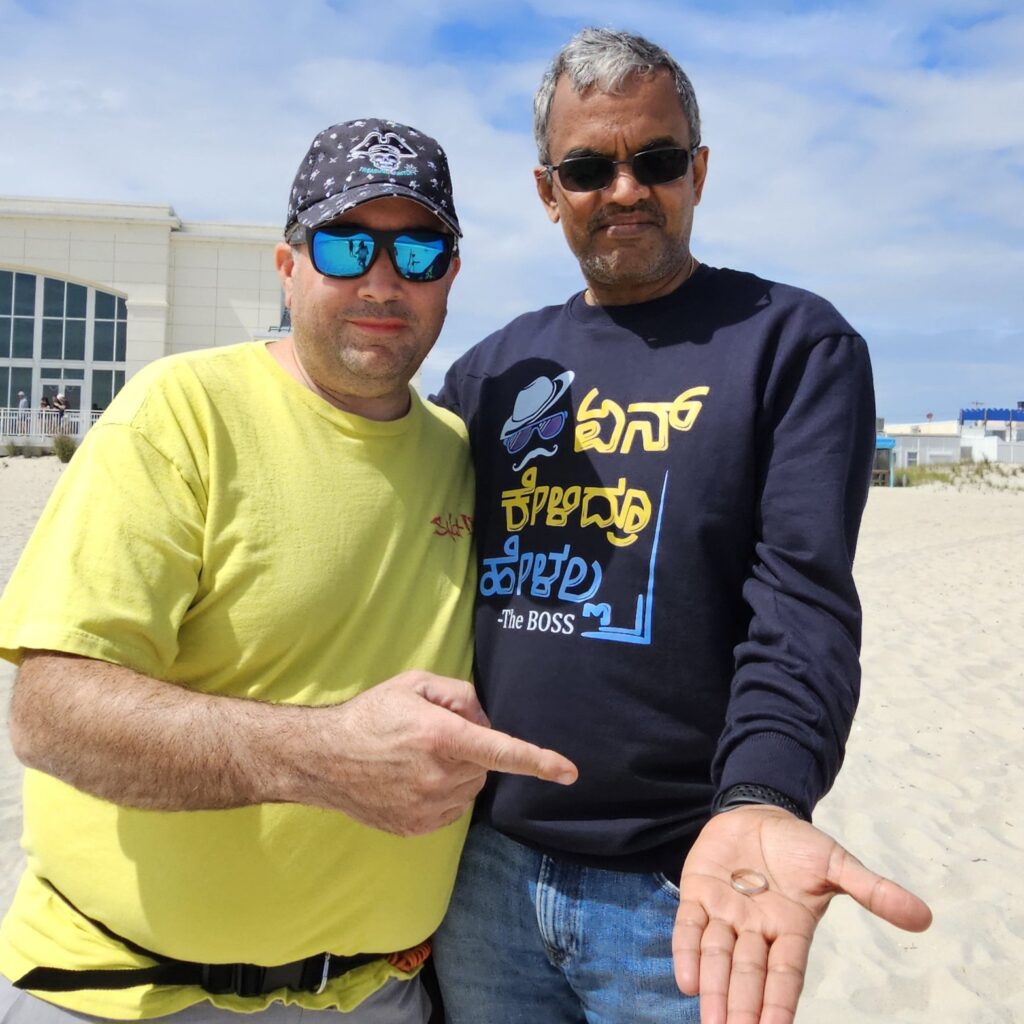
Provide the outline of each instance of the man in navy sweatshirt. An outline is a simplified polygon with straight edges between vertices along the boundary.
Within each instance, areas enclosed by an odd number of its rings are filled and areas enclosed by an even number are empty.
[[[457,1024],[672,1022],[789,1024],[798,1001],[812,933],[833,894],[845,893],[890,922],[915,931],[927,927],[931,915],[920,899],[864,867],[810,822],[812,809],[837,776],[858,696],[861,617],[851,569],[874,451],[873,388],[865,342],[829,303],[810,293],[700,262],[689,250],[692,220],[709,169],[692,84],[667,52],[634,35],[590,28],[557,55],[536,96],[537,189],[550,220],[560,223],[587,285],[565,304],[521,316],[470,351],[450,370],[439,400],[461,414],[468,426],[477,468],[476,537],[480,562],[475,680],[494,727],[563,753],[579,765],[579,782],[565,789],[506,774],[492,778],[480,799],[452,905],[435,947],[450,1022]]]

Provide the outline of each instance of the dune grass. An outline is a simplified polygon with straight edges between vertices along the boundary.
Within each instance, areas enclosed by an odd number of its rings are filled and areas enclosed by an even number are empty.
[[[929,485],[953,488],[957,490],[1024,490],[1024,466],[984,461],[977,462],[965,462],[946,464],[934,464],[894,470],[894,484],[898,487],[913,487]]]

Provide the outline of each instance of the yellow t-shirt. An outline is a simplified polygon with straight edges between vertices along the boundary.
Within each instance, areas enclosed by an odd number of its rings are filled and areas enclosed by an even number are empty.
[[[0,656],[18,662],[22,649],[54,649],[113,662],[208,693],[306,705],[341,702],[406,669],[421,668],[462,679],[470,676],[473,569],[471,547],[472,477],[464,428],[456,418],[413,397],[409,414],[393,422],[371,421],[336,410],[289,377],[259,342],[160,360],[133,379],[89,434],[56,488],[0,602]],[[339,955],[406,949],[430,936],[444,916],[467,819],[423,837],[401,838],[360,825],[343,814],[294,804],[252,806],[234,810],[166,813],[126,808],[89,796],[41,772],[28,771],[24,790],[26,871],[0,933],[0,971],[15,980],[36,965],[71,968],[147,965],[81,919],[39,880],[47,879],[85,914],[147,949],[198,962],[281,964],[326,951]],[[124,1019],[164,1015],[206,998],[217,1005],[256,1010],[276,998],[314,1008],[352,1008],[400,971],[379,961],[332,981],[320,996],[280,992],[262,999],[211,997],[198,988],[169,987],[42,994],[47,1000],[92,1014]]]

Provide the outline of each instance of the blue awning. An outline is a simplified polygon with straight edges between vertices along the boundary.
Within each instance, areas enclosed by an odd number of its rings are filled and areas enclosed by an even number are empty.
[[[1024,423],[1024,410],[1004,408],[993,408],[975,409],[962,409],[960,413],[960,422],[981,422],[991,420],[995,421],[1018,422]]]

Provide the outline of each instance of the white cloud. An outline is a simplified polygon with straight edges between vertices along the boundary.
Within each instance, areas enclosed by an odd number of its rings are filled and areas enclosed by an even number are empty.
[[[704,259],[788,280],[825,293],[872,342],[882,410],[893,419],[917,416],[927,394],[930,404],[967,402],[965,380],[992,402],[1024,399],[1024,350],[1007,342],[1009,328],[1024,322],[1024,201],[1023,73],[1024,15],[991,16],[993,5],[976,0],[907,0],[899,5],[872,2],[805,11],[773,4],[681,5],[663,0],[638,0],[627,7],[603,0],[572,0],[559,6],[558,19],[618,25],[646,33],[678,56],[698,86],[712,158],[709,185],[697,219],[694,251]],[[293,172],[314,132],[334,121],[379,112],[436,134],[449,152],[466,236],[463,273],[454,289],[449,323],[425,375],[435,385],[447,362],[482,334],[527,308],[559,301],[580,285],[578,270],[534,197],[529,97],[550,54],[519,39],[508,55],[486,51],[454,58],[438,46],[438,32],[459,20],[493,33],[514,14],[518,36],[543,38],[555,24],[548,5],[484,5],[466,0],[371,5],[313,0],[202,3],[113,0],[101,9],[80,0],[51,5],[44,14],[0,0],[5,57],[0,89],[0,193],[170,202],[184,218],[280,222]],[[979,350],[1000,353],[999,358],[972,360]],[[944,331],[963,336],[960,354]]]

